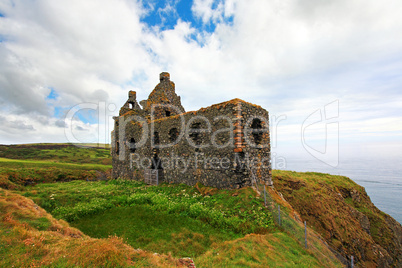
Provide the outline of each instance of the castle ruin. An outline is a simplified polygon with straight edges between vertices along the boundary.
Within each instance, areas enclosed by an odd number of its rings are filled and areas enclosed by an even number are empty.
[[[112,177],[146,181],[155,173],[159,182],[176,183],[183,183],[189,185],[194,185],[199,182],[206,186],[231,189],[249,186],[254,182],[272,185],[268,112],[261,107],[238,99],[231,100],[194,111],[186,112],[181,103],[181,99],[175,92],[175,85],[170,79],[169,73],[163,72],[160,76],[160,82],[149,95],[148,99],[137,103],[135,90],[129,92],[127,101],[121,108],[118,116],[114,117],[114,129],[112,133],[112,142],[111,151],[113,162]]]

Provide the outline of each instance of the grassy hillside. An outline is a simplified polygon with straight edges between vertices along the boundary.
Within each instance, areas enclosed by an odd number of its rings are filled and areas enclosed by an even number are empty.
[[[113,236],[103,239],[97,239],[91,238],[75,228],[70,227],[68,223],[62,220],[56,220],[31,200],[22,196],[0,188],[0,267],[39,267],[43,266],[52,267],[147,267],[171,267],[182,266],[183,261],[166,255],[157,255],[130,247],[124,243],[123,239]]]
[[[210,189],[180,185],[147,186],[137,182],[118,181],[111,183],[99,182],[73,181],[65,183],[39,184],[19,192],[27,197],[5,190],[0,193],[0,205],[5,212],[0,219],[2,230],[12,229],[18,231],[0,234],[0,243],[4,246],[0,266],[6,266],[13,262],[25,267],[31,263],[51,265],[56,263],[58,267],[67,267],[77,265],[97,267],[101,264],[111,267],[116,266],[131,267],[180,265],[183,261],[179,257],[192,257],[198,267],[214,267],[222,265],[228,267],[275,267],[279,266],[314,267],[340,267],[339,263],[328,250],[324,253],[307,250],[291,236],[275,227],[270,219],[268,212],[262,208],[262,199],[250,188],[229,191],[212,189],[213,196],[205,193],[211,193]],[[70,226],[63,220],[55,220],[36,204],[40,204],[58,218],[69,219]],[[65,232],[67,236],[62,244],[56,241],[57,232]],[[30,247],[35,249],[26,254]],[[71,224],[84,232],[71,227]],[[63,228],[71,231],[59,231]],[[34,214],[40,210],[40,215]],[[317,253],[323,255],[318,258]],[[66,264],[62,260],[69,260]]]
[[[150,267],[189,266],[189,260],[180,257],[193,257],[198,267],[215,267],[221,265],[231,267],[304,266],[319,267],[324,263],[326,267],[339,267],[339,263],[323,243],[324,254],[312,249],[307,250],[291,235],[277,228],[270,211],[264,207],[262,197],[250,188],[230,191],[198,186],[175,185],[149,186],[139,182],[116,180],[97,180],[107,178],[110,162],[109,150],[104,148],[83,147],[79,148],[66,144],[32,144],[34,145],[0,146],[0,186],[5,189],[0,190],[0,245],[0,266],[35,266],[66,267],[81,266],[98,267],[103,265],[107,267]]]
[[[10,145],[0,145],[0,158],[31,160],[43,160],[55,162],[87,164],[91,163],[96,164],[111,165],[110,152],[109,146],[94,144],[82,144],[78,146],[71,144],[48,144],[44,143],[42,144],[32,144]]]
[[[30,144],[28,145],[0,145],[0,187],[7,189],[22,189],[21,186],[32,185],[32,184],[48,182],[61,182],[75,180],[94,180],[100,178],[105,178],[112,167],[111,162],[109,149],[102,147],[97,147],[88,145],[80,147],[77,147],[71,144]]]
[[[306,173],[274,170],[273,174],[275,187],[310,226],[324,237],[328,243],[345,257],[354,256],[355,260],[363,267],[382,267],[395,266],[400,267],[402,263],[402,227],[397,221],[374,206],[364,189],[347,177],[311,172]]]
[[[402,229],[399,223],[377,209],[371,202],[364,189],[346,177],[315,173],[301,173],[286,171],[273,171],[274,189],[269,189],[268,207],[264,207],[264,197],[251,188],[236,190],[220,190],[199,185],[195,187],[176,185],[148,186],[140,182],[108,179],[111,163],[109,149],[90,145],[78,147],[68,144],[32,144],[28,145],[0,146],[0,266],[16,265],[24,267],[46,265],[52,267],[98,266],[145,267],[189,266],[189,260],[180,258],[185,257],[193,258],[197,267],[307,267],[342,267],[323,239],[344,258],[354,255],[358,267],[377,267],[398,266],[401,262]],[[308,249],[304,249],[304,219],[314,230],[308,229]],[[281,207],[282,224],[278,225],[277,205]]]

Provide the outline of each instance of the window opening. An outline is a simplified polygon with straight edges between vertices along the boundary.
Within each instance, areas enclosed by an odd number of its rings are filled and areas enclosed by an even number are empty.
[[[201,127],[201,123],[194,123],[191,125],[190,132],[189,136],[196,145],[200,145],[202,142],[200,133],[198,131]]]
[[[262,127],[262,123],[260,119],[256,118],[254,119],[253,119],[251,127],[252,129],[252,134],[254,141],[254,142],[256,145],[260,145],[262,141],[262,133],[261,129]]]
[[[135,142],[134,138],[131,138],[129,144],[129,149],[131,153],[134,153],[136,151]]]
[[[169,130],[169,138],[170,142],[175,142],[177,140],[179,133],[177,129],[178,128],[173,128]]]
[[[152,158],[151,167],[151,169],[163,169],[162,166],[162,160],[159,158],[157,153],[155,151]]]

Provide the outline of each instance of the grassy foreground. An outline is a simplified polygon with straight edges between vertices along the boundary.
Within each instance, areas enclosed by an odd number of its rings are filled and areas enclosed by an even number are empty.
[[[138,267],[173,267],[180,266],[180,260],[166,255],[156,255],[140,250],[133,249],[124,243],[123,239],[114,236],[104,239],[95,239],[85,235],[77,229],[70,227],[67,222],[55,219],[31,200],[9,191],[0,189],[0,207],[1,211],[0,220],[0,267],[37,267],[41,266],[54,267],[125,267],[129,266]]]
[[[294,238],[276,228],[269,223],[267,227],[260,229],[260,234],[246,234],[261,223],[249,213],[242,214],[242,207],[233,208],[233,199],[246,200],[244,207],[263,201],[249,188],[228,192],[216,192],[212,196],[204,195],[208,190],[201,188],[198,194],[197,188],[181,185],[177,186],[167,185],[159,187],[148,187],[142,184],[127,186],[127,182],[115,183],[74,181],[65,183],[41,184],[29,188],[21,193],[34,199],[38,203],[45,199],[54,200],[56,204],[65,204],[54,206],[53,213],[60,218],[75,214],[70,223],[86,231],[82,232],[62,220],[57,220],[31,200],[19,194],[0,189],[0,206],[2,213],[0,219],[0,242],[2,246],[0,267],[14,265],[24,267],[35,265],[54,267],[116,267],[153,267],[186,266],[186,260],[179,257],[192,257],[198,267],[294,267],[322,267],[322,259],[317,259],[314,252],[305,249]],[[131,196],[140,196],[141,204],[136,203],[112,202],[113,198],[106,198],[114,205],[106,209],[74,209],[82,206],[77,200],[85,197],[97,199],[101,195],[109,192],[111,197],[117,192],[129,188],[135,189],[144,187],[151,192],[158,190],[157,199],[152,195],[145,197],[139,193]],[[232,225],[223,217],[214,220],[213,211],[218,208],[225,214],[237,213],[247,218],[245,225]],[[179,206],[170,211],[161,203],[157,203],[164,191],[175,197],[170,199],[181,201],[169,203],[171,207]],[[185,200],[192,200],[189,195],[198,195],[198,200],[205,199],[205,210],[191,209],[192,205],[198,202],[189,203]],[[331,256],[325,256],[324,261],[326,267],[340,267],[339,263]],[[78,199],[66,200],[69,193]],[[54,212],[63,207],[65,212]],[[91,233],[92,238],[83,233]],[[229,218],[242,218],[237,215]]]
[[[306,249],[292,234],[275,224],[273,214],[263,206],[263,198],[251,188],[230,191],[198,186],[177,185],[147,186],[139,182],[116,180],[105,180],[111,167],[109,149],[90,146],[77,147],[67,144],[34,144],[34,145],[0,146],[0,267],[41,267],[189,267],[190,261],[182,257],[192,257],[197,267],[339,267],[342,266],[317,235],[319,247]],[[294,209],[273,189],[271,195],[292,214]]]

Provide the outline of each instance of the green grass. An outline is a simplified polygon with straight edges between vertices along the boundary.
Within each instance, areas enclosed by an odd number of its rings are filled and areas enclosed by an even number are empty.
[[[300,172],[280,170],[274,170],[273,175],[275,179],[280,180],[281,178],[290,179],[294,181],[308,182],[308,183],[318,187],[323,185],[324,183],[331,186],[341,187],[349,189],[355,188],[357,186],[360,188],[363,188],[360,186],[358,186],[354,181],[349,178],[344,176],[334,175],[324,173],[312,172]]]
[[[69,221],[72,226],[95,238],[122,237],[123,241],[133,247],[153,252],[169,254],[174,257],[193,257],[200,267],[212,267],[221,265],[229,267],[261,267],[286,265],[285,267],[306,265],[312,267],[319,267],[321,259],[307,250],[290,235],[282,232],[275,227],[270,213],[263,205],[263,199],[250,188],[235,190],[212,190],[202,186],[192,187],[185,185],[171,185],[149,186],[137,181],[114,180],[97,182],[75,181],[64,183],[38,184],[18,193],[32,199],[57,218]],[[326,259],[326,265],[336,267],[336,261]],[[247,236],[252,233],[260,233],[260,235]]]
[[[22,186],[47,182],[61,182],[75,180],[95,180],[101,177],[104,178],[111,169],[111,163],[110,150],[103,147],[83,147],[79,147],[69,144],[32,144],[30,145],[0,145],[0,187],[7,189],[22,189]]]
[[[0,189],[0,207],[4,213],[0,214],[0,267],[9,267],[13,265],[17,267],[175,267],[182,262],[173,256],[192,257],[198,267],[341,267],[337,262],[321,263],[310,251],[305,249],[287,234],[277,231],[262,235],[252,234],[244,236],[226,232],[211,227],[201,221],[180,215],[174,215],[164,212],[155,212],[149,209],[148,205],[137,205],[133,207],[117,207],[97,214],[92,217],[82,218],[73,223],[90,233],[94,232],[93,236],[103,233],[104,238],[98,239],[86,236],[76,229],[70,227],[66,222],[56,220],[39,208],[30,200],[20,195]],[[141,246],[142,250],[134,249]],[[118,234],[122,239],[113,235]],[[162,254],[164,251],[171,254]],[[25,215],[22,219],[19,215]]]
[[[113,234],[123,238],[126,243],[134,247],[160,253],[169,253],[175,256],[198,256],[204,253],[214,245],[242,237],[246,233],[258,232],[265,233],[274,228],[272,219],[268,211],[263,208],[263,200],[257,197],[254,191],[249,188],[233,191],[224,190],[218,191],[212,196],[200,194],[196,188],[185,185],[172,185],[148,186],[143,183],[134,181],[115,180],[107,182],[101,181],[88,182],[84,181],[74,181],[63,183],[45,183],[26,188],[18,193],[30,198],[57,218],[65,219],[88,235],[95,238],[106,238]]]
[[[115,234],[126,239],[127,243],[135,247],[163,253],[171,253],[175,256],[197,256],[209,249],[212,244],[234,239],[253,232],[266,233],[274,227],[271,215],[263,206],[263,200],[256,196],[255,192],[249,188],[238,190],[217,190],[213,196],[203,196],[196,188],[185,185],[172,185],[148,186],[143,183],[134,181],[115,180],[106,182],[97,182],[75,181],[64,183],[38,184],[32,187],[28,187],[18,193],[30,198],[57,218],[67,220],[73,225],[92,237],[103,238]]]
[[[105,171],[113,167],[111,165],[93,164],[87,164],[67,163],[63,163],[55,162],[40,160],[23,160],[4,158],[0,158],[0,168],[16,169],[25,168],[34,168],[38,169],[45,168],[57,168],[70,169],[77,170],[75,169],[84,170],[101,170]]]
[[[0,267],[175,267],[177,260],[170,256],[164,255],[158,255],[140,250],[136,250],[124,243],[123,239],[113,236],[102,239],[90,238],[77,229],[70,227],[66,222],[56,220],[36,205],[33,201],[22,196],[0,188]]]
[[[217,245],[204,254],[195,258],[195,263],[200,267],[343,267],[335,262],[323,264],[312,255],[309,251],[305,249],[287,234],[280,232],[276,232],[265,235],[250,235],[234,241],[228,241]]]
[[[40,231],[43,231],[48,229],[51,225],[50,221],[46,218],[45,217],[37,218],[33,219],[28,217],[20,217],[20,219],[19,219],[22,223],[26,223],[36,229]]]
[[[170,214],[175,214],[200,220],[216,228],[221,228],[239,233],[248,233],[255,232],[264,233],[274,226],[271,214],[263,206],[263,201],[252,189],[246,188],[234,191],[221,190],[212,196],[202,196],[196,188],[185,185],[174,185],[148,186],[143,183],[134,181],[113,180],[108,182],[92,182],[76,181],[60,184],[39,184],[20,193],[31,198],[38,204],[56,217],[71,222],[90,215],[94,215],[106,210],[116,207],[123,207],[139,205],[148,205],[150,210],[157,212],[166,212]]]
[[[362,263],[366,266],[374,266],[381,261],[382,255],[373,252],[374,244],[379,245],[392,256],[395,265],[398,261],[397,257],[400,246],[396,241],[397,234],[393,229],[397,229],[400,225],[393,219],[374,206],[364,188],[357,184],[347,177],[311,172],[297,172],[274,170],[273,177],[275,188],[282,193],[284,197],[309,225],[325,239],[331,247],[335,248],[345,256],[353,255],[357,263]],[[369,232],[364,228],[368,224]]]
[[[72,223],[72,226],[79,229],[89,236],[99,238],[106,238],[111,235],[115,235],[124,238],[124,241],[135,248],[139,248],[153,252],[164,253],[170,253],[174,256],[187,256],[192,257],[200,255],[210,248],[212,243],[217,243],[241,237],[241,235],[214,228],[204,222],[187,217],[183,215],[169,214],[163,211],[153,211],[146,205],[137,205],[130,207],[116,207],[97,214],[90,217],[85,217]]]
[[[263,204],[263,198],[250,188],[235,190],[219,190],[199,185],[192,187],[185,185],[172,185],[148,186],[141,182],[120,180],[96,181],[100,174],[107,174],[111,168],[110,150],[89,145],[78,147],[68,144],[33,144],[27,145],[0,146],[0,187],[13,190],[17,197],[12,197],[4,202],[12,213],[13,220],[0,222],[0,230],[11,229],[8,233],[0,232],[0,256],[13,254],[13,258],[0,262],[0,266],[15,263],[25,266],[29,264],[41,265],[45,264],[49,267],[106,266],[126,266],[128,260],[135,261],[135,267],[164,267],[176,262],[174,257],[195,257],[197,267],[257,267],[280,266],[284,267],[303,266],[319,267],[323,263],[329,267],[337,267],[337,262],[330,259],[320,262],[327,257],[318,258],[316,253],[306,249],[290,234],[275,226],[272,214]],[[32,199],[37,204],[58,219],[63,219],[95,239],[85,237],[71,240],[78,233],[61,220],[58,224],[48,215],[37,215],[37,208],[36,204],[11,206],[14,199],[23,204],[29,204],[22,196]],[[312,174],[319,185],[319,180],[331,178],[321,174]],[[58,232],[60,227],[65,237],[61,241]],[[152,252],[171,254],[159,257]],[[137,251],[133,248],[141,248],[147,252]],[[307,197],[312,195],[306,191]],[[1,197],[8,199],[6,194]],[[119,245],[117,249],[112,246]]]
[[[107,165],[111,165],[110,150],[105,145],[89,144],[80,145],[66,144],[24,144],[20,145],[0,145],[0,157],[13,159],[34,160],[43,160],[56,162],[73,163],[102,164]]]

